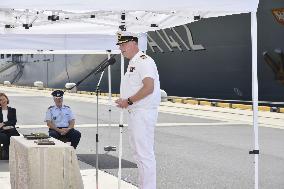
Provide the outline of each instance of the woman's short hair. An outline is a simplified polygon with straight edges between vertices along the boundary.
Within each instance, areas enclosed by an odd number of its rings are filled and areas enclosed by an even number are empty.
[[[0,93],[0,97],[3,96],[7,99],[7,104],[9,104],[9,99],[5,93]]]

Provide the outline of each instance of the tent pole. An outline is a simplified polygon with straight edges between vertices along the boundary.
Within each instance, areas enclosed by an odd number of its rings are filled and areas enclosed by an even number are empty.
[[[98,98],[99,94],[100,88],[99,89],[101,81],[104,74],[104,70],[103,70],[100,76],[98,83],[96,87],[96,93],[97,103],[96,110],[97,114],[97,118],[96,135],[96,189],[99,189],[99,178],[98,174],[99,164],[99,156],[98,152],[99,136],[99,118],[98,120],[99,116],[99,96]]]
[[[111,76],[111,66],[108,66],[108,105],[109,109],[108,110],[109,114],[109,118],[108,125],[111,130],[112,116],[111,118],[112,114],[112,93]],[[106,152],[115,151],[116,151],[116,146],[105,146],[104,149]],[[111,56],[111,54],[110,56],[111,50],[107,50],[108,60],[110,60]],[[111,132],[112,131],[109,131],[109,135]]]
[[[111,108],[112,96],[112,92],[111,77],[111,66],[108,66],[108,86],[109,92],[108,96],[109,102],[109,128],[111,125]],[[109,50],[107,54],[108,56],[108,61],[110,58],[110,52]]]
[[[119,127],[120,131],[119,140],[119,161],[118,178],[118,189],[120,189],[121,185],[121,168],[122,152],[122,142],[123,126],[123,114],[124,110],[122,109],[121,108],[120,114],[120,118]],[[124,75],[124,58],[122,54],[121,55],[121,80]]]
[[[251,30],[252,50],[252,87],[253,107],[253,119],[254,139],[254,150],[250,151],[249,153],[254,155],[254,167],[255,171],[254,180],[254,189],[258,189],[259,180],[258,175],[259,177],[259,172],[258,168],[259,164],[259,153],[258,124],[258,87],[257,66],[257,19],[256,10],[255,12],[251,12]]]

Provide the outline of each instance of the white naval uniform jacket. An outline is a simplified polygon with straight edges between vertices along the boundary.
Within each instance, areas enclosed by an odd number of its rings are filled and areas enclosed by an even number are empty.
[[[157,108],[159,105],[161,100],[160,87],[159,75],[158,74],[157,67],[153,59],[147,55],[140,51],[130,60],[130,61],[125,74],[123,78],[122,79],[120,89],[120,94],[122,99],[126,99],[132,96],[138,92],[142,87],[143,85],[142,80],[147,77],[153,78],[154,80],[154,89],[153,93],[140,100],[136,102],[135,101],[133,105],[127,107],[129,108],[127,109],[150,109]]]

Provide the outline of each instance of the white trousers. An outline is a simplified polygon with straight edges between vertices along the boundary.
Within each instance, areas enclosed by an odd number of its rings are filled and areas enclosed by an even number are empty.
[[[156,163],[154,151],[154,134],[155,126],[157,121],[158,113],[157,109],[140,109],[138,110],[129,110],[128,122],[129,138],[130,145],[133,151],[133,156],[137,164],[139,176],[138,181],[139,189],[156,189]]]

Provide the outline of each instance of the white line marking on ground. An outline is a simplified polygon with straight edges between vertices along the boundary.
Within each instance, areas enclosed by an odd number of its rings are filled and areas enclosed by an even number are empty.
[[[171,126],[208,126],[213,125],[211,126],[226,125],[242,125],[241,123],[233,122],[217,122],[213,123],[159,123],[155,125],[160,127]],[[27,128],[47,128],[47,126],[45,125],[25,125],[19,124],[21,125],[17,125],[18,127],[22,129]],[[80,128],[94,128],[98,125],[96,124],[78,124],[74,126]],[[119,127],[119,124],[99,124],[99,127],[105,127],[109,126],[114,127]],[[128,126],[128,124],[124,124],[124,126]]]

